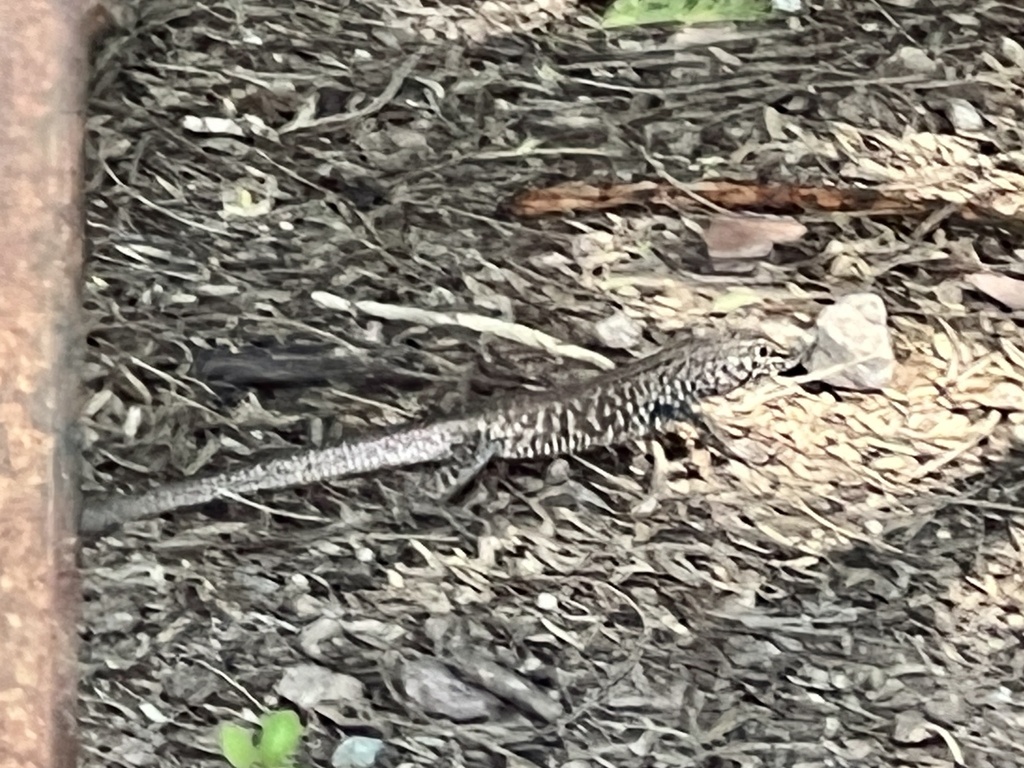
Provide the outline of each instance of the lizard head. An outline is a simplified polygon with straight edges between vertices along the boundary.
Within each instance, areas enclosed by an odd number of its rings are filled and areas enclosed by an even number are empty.
[[[699,397],[725,393],[764,376],[791,370],[801,363],[809,350],[810,345],[805,339],[790,346],[784,346],[763,334],[755,333],[744,333],[706,347],[706,359],[699,362],[696,371],[692,371],[695,393]]]

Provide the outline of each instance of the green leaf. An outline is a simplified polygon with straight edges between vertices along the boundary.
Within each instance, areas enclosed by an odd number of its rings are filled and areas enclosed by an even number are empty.
[[[713,303],[711,311],[716,314],[726,314],[737,310],[747,306],[760,303],[763,299],[752,291],[747,289],[740,288],[735,290],[730,291],[717,297]]]
[[[259,750],[253,744],[253,735],[251,730],[232,724],[221,724],[218,735],[222,756],[235,768],[254,768],[260,756]]]
[[[765,0],[616,0],[606,11],[602,23],[605,28],[639,25],[671,23],[693,24],[705,22],[728,21],[751,21],[766,16],[770,11],[770,4]]]
[[[297,714],[289,710],[268,713],[261,717],[261,732],[258,748],[260,758],[263,768],[279,768],[287,764],[297,749],[303,732],[303,727]]]

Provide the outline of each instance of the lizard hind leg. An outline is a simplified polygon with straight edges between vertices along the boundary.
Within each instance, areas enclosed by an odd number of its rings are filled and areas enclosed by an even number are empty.
[[[456,446],[449,460],[420,466],[407,473],[402,473],[408,481],[398,488],[379,478],[375,481],[384,491],[390,505],[408,524],[414,517],[422,515],[445,517],[455,528],[468,537],[469,533],[453,517],[453,503],[472,482],[496,453],[496,445],[482,442]]]
[[[431,518],[439,516],[445,520],[467,541],[474,541],[478,536],[468,529],[454,502],[470,485],[496,453],[495,445],[481,444],[467,444],[456,450],[451,460],[431,468],[421,467],[414,474],[414,488],[405,490],[396,506],[396,510],[400,510],[409,516],[409,520],[424,516]]]
[[[475,479],[496,454],[497,446],[493,443],[481,439],[477,444],[465,444],[462,449],[457,451],[452,464],[440,468],[432,473],[432,485],[437,491],[438,498],[445,503],[450,502],[460,495]]]

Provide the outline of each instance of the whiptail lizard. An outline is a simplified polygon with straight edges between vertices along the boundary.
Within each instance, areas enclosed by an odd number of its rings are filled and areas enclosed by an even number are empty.
[[[789,350],[756,333],[735,333],[677,341],[653,355],[581,383],[547,393],[520,395],[490,403],[462,415],[419,426],[409,426],[321,449],[309,450],[204,477],[187,479],[132,496],[113,495],[86,504],[80,527],[85,534],[104,531],[130,520],[147,518],[228,496],[314,484],[381,470],[469,457],[472,474],[492,458],[533,459],[580,453],[595,447],[608,446],[657,434],[671,423],[686,420],[702,427],[698,403],[708,396],[724,394],[762,376],[792,369],[803,359],[804,349]]]

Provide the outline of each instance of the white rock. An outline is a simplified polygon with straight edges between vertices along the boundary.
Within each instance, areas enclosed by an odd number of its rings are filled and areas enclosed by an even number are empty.
[[[890,384],[895,371],[895,363],[887,323],[887,315],[883,301],[877,295],[863,293],[844,296],[818,314],[817,322],[817,342],[807,362],[810,371],[822,371],[842,365],[841,370],[823,375],[822,380],[834,386],[856,390],[870,390],[883,388]]]

